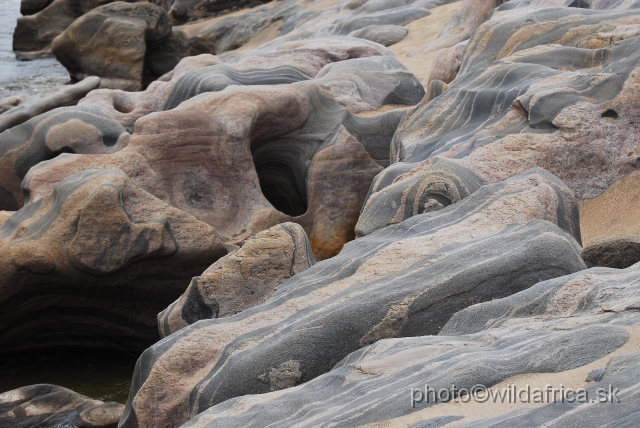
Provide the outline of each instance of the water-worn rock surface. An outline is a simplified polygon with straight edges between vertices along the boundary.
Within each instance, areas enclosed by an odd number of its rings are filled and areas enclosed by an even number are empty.
[[[612,10],[603,5],[602,11],[574,7],[498,12],[475,32],[467,44],[460,70],[448,89],[434,101],[424,105],[405,121],[392,146],[392,160],[417,164],[433,156],[451,157],[489,182],[500,181],[536,165],[554,173],[570,187],[578,198],[591,198],[597,196],[613,183],[638,168],[637,152],[638,98],[636,33],[640,20],[640,9]]]
[[[0,339],[2,353],[51,346],[105,347],[126,352],[142,349],[157,340],[156,314],[179,296],[190,279],[227,252],[215,230],[186,213],[168,205],[138,187],[121,170],[88,170],[66,178],[58,183],[51,194],[28,205],[11,216],[0,227]]]
[[[119,427],[374,426],[541,426],[633,425],[638,423],[640,223],[637,219],[640,146],[639,64],[640,8],[636,0],[314,0],[286,0],[270,2],[179,0],[131,1],[25,0],[15,39],[22,58],[46,55],[51,48],[75,80],[87,77],[101,85],[73,105],[63,107],[64,96],[37,105],[0,135],[0,352],[28,352],[36,348],[93,348],[140,354]],[[580,402],[479,403],[471,387],[482,383],[491,394],[509,387],[548,385],[595,393],[609,386],[608,403]],[[4,416],[42,427],[59,420],[79,427],[100,413],[68,390],[66,400],[50,401],[46,411],[14,400]],[[427,384],[436,389],[457,386],[457,395],[427,401],[415,394]],[[17,100],[6,100],[0,106],[8,115]]]
[[[184,328],[151,347],[139,358],[122,426],[176,426],[213,405],[237,396],[274,391],[299,384],[326,372],[349,353],[383,338],[437,334],[455,312],[472,304],[509,295],[543,280],[585,269],[575,237],[579,237],[574,199],[567,187],[545,171],[537,169],[505,182],[484,187],[463,200],[440,211],[419,215],[346,245],[339,255],[316,265],[279,286],[275,294],[266,303],[225,318],[201,321]],[[167,413],[158,414],[159,407]]]
[[[391,224],[396,224],[410,217],[427,212],[436,211],[459,201],[480,188],[484,181],[471,171],[444,158],[432,158],[432,161],[425,163],[421,169],[414,169],[406,163],[396,163],[387,168],[374,179],[356,226],[356,236],[361,237],[367,235],[376,230]]]
[[[291,277],[302,272],[315,264],[307,236],[301,226],[294,223],[283,223],[261,232],[244,242],[241,248],[217,261],[201,275],[193,279],[185,292],[179,299],[158,315],[158,324],[161,336],[164,337],[199,320],[229,316],[263,303],[271,297],[278,286]]]
[[[66,67],[73,79],[80,80],[88,76],[101,76],[101,87],[134,91],[142,89],[146,53],[170,34],[171,26],[169,17],[165,10],[151,3],[138,3],[114,2],[97,8],[76,20],[61,34],[55,38],[52,44],[52,50],[57,59]]]
[[[305,426],[331,425],[357,426],[383,421],[400,426],[442,426],[452,422],[466,426],[564,426],[598,423],[617,425],[627,423],[633,425],[640,419],[640,412],[637,406],[638,377],[638,299],[640,295],[640,266],[623,270],[595,268],[564,277],[543,282],[509,297],[478,304],[455,314],[437,336],[382,340],[347,356],[328,373],[300,386],[282,391],[236,398],[215,406],[190,421],[184,427],[262,427],[288,425]],[[410,402],[411,388],[423,391],[426,383],[437,392],[441,388],[450,389],[453,383],[462,393],[455,398],[470,403],[471,397],[463,398],[477,384],[491,387],[515,376],[538,373],[558,373],[557,379],[563,379],[561,373],[582,368],[577,385],[582,383],[591,369],[606,367],[604,373],[588,388],[594,400],[598,396],[596,390],[603,387],[609,393],[609,385],[620,390],[616,398],[606,396],[608,403],[560,402],[533,410],[525,408],[493,419],[485,419],[482,412],[468,413],[462,404],[438,410],[447,404],[436,397],[427,402],[416,393],[416,402]],[[480,421],[466,425],[464,416]],[[531,378],[534,387],[545,388],[544,384],[537,386]],[[440,423],[435,418],[435,412],[440,415]]]
[[[420,83],[386,52],[384,47],[359,39],[327,40],[328,44],[300,42],[276,53],[275,57],[292,68],[304,69],[307,64],[318,77],[289,84],[246,86],[232,85],[222,90],[211,88],[199,95],[198,90],[208,83],[208,78],[226,77],[227,68],[216,65],[196,68],[183,72],[164,84],[167,104],[178,97],[185,100],[173,108],[138,118],[132,135],[122,134],[127,147],[110,155],[71,156],[59,157],[32,170],[24,184],[33,200],[50,192],[53,183],[65,176],[91,168],[119,168],[141,187],[170,204],[213,226],[231,244],[237,244],[258,232],[279,223],[293,221],[304,226],[316,258],[322,259],[335,255],[354,235],[354,226],[371,180],[387,165],[391,139],[404,111],[396,109],[364,117],[355,113],[375,110],[384,105],[396,106],[417,103],[424,92]],[[277,74],[279,65],[272,55],[252,55],[231,65],[237,69],[266,69]],[[146,98],[140,96],[143,112],[159,106],[159,98]],[[106,102],[119,102],[120,91],[112,97],[103,92],[96,95]],[[89,103],[82,103],[77,109],[101,109]],[[131,124],[127,115],[115,117],[126,125]]]
[[[125,147],[128,135],[123,127],[103,108],[96,106],[58,108],[37,116],[0,134],[0,164],[2,168],[0,183],[0,207],[5,210],[17,210],[23,206],[24,200],[22,181],[31,167],[43,161],[51,159],[64,152],[79,153],[108,153],[117,151]]]
[[[24,387],[0,394],[0,426],[10,428],[52,427],[105,428],[116,428],[123,410],[123,404],[111,402],[104,403],[76,393],[63,387],[47,384],[39,384]]]
[[[0,113],[0,132],[21,124],[34,117],[47,112],[58,107],[61,107],[75,103],[85,96],[92,90],[97,88],[100,83],[100,78],[93,76],[85,79],[75,84],[56,88],[51,91],[23,98],[14,98],[5,103],[4,107]]]

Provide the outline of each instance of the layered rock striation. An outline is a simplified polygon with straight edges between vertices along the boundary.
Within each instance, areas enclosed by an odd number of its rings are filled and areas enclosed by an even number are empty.
[[[157,340],[156,314],[179,296],[190,279],[228,252],[215,230],[186,213],[168,205],[137,186],[121,170],[86,170],[66,178],[56,185],[52,193],[26,206],[6,219],[0,227],[0,340],[3,353],[55,346],[98,348],[103,347],[125,352],[138,352]]]
[[[588,424],[636,424],[640,416],[637,404],[639,351],[638,346],[638,299],[640,291],[640,266],[623,269],[595,268],[543,282],[511,296],[472,306],[455,314],[437,336],[393,339],[386,339],[348,355],[329,372],[305,384],[278,392],[234,398],[211,408],[188,422],[184,427],[263,427],[287,425],[305,426],[332,425],[358,426],[377,423],[416,427],[427,426],[502,427],[518,425],[535,426],[546,424],[557,426]],[[503,415],[486,418],[478,409],[482,406],[491,407],[491,403],[467,396],[474,386],[481,385],[493,391],[507,391],[509,378],[520,388],[531,387],[544,390],[545,384],[534,377],[549,372],[543,382],[555,380],[551,387],[560,390],[560,382],[569,381],[564,388],[574,390],[563,399],[556,393],[556,404],[544,398],[535,405],[503,401]],[[424,396],[425,384],[435,391],[448,390],[452,394],[443,400],[432,392],[428,402]],[[593,402],[577,400],[575,389],[585,387]],[[563,373],[575,373],[573,378]],[[454,384],[458,392],[451,392]]]
[[[121,424],[125,427],[142,426],[177,426],[213,405],[238,396],[276,391],[308,381],[328,371],[351,352],[385,338],[437,334],[455,312],[472,304],[506,296],[527,288],[540,281],[585,269],[576,240],[579,236],[574,198],[567,187],[546,171],[535,169],[505,182],[483,187],[463,200],[442,210],[415,216],[350,243],[337,256],[317,264],[280,285],[272,297],[263,304],[225,318],[199,321],[174,333],[144,352],[137,362],[131,393]]]
[[[0,395],[0,426],[18,428],[47,427],[59,426],[85,428],[116,428],[123,410],[123,404],[112,402],[103,403],[59,386],[47,384],[37,384],[5,392]]]

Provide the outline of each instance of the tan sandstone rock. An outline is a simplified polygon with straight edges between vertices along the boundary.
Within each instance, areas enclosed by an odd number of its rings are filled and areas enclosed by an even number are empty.
[[[220,259],[199,276],[194,278],[185,292],[179,299],[158,315],[158,324],[161,336],[165,337],[174,332],[201,319],[226,317],[263,303],[271,297],[278,286],[294,275],[302,272],[316,263],[310,248],[308,239],[303,229],[295,223],[284,223],[265,230],[246,240],[238,250]]]

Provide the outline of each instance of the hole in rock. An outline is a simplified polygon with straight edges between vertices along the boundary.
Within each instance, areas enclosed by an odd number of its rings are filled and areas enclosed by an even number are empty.
[[[303,215],[307,210],[307,202],[305,193],[301,187],[299,178],[291,167],[285,162],[269,160],[271,161],[261,162],[254,157],[255,166],[259,179],[261,190],[266,199],[278,210],[292,217]]]
[[[602,115],[603,118],[607,118],[618,119],[618,113],[611,109],[607,109]]]
[[[568,7],[577,8],[590,9],[591,7],[590,0],[574,0],[573,2],[568,5]]]

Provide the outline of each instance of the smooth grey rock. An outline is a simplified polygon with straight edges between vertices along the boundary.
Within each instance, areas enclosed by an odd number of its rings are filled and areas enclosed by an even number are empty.
[[[372,25],[373,26],[368,26],[350,33],[349,36],[366,39],[381,44],[385,46],[389,46],[397,43],[404,39],[408,33],[408,28],[396,25],[382,25],[378,26]]]
[[[186,423],[184,428],[247,427],[342,425],[353,426],[374,423],[405,425],[407,420],[398,419],[442,402],[439,398],[410,403],[411,387],[424,391],[425,384],[437,391],[441,388],[469,389],[478,384],[490,387],[511,377],[531,373],[557,373],[582,367],[610,354],[628,342],[630,335],[623,327],[639,325],[640,267],[622,270],[594,268],[539,283],[528,289],[507,297],[478,304],[456,313],[437,336],[381,340],[346,357],[329,372],[304,384],[281,391],[235,398],[216,405]],[[412,426],[440,426],[446,422],[465,427],[560,426],[635,426],[639,418],[640,364],[639,351],[610,357],[603,377],[587,388],[590,400],[599,398],[597,388],[619,388],[619,404],[613,396],[613,403],[554,403],[535,409],[518,409],[506,415],[465,424],[454,406],[451,414],[416,423]]]
[[[355,113],[363,111],[376,110],[386,104],[394,104],[410,106],[418,104],[425,94],[423,86],[397,59],[387,56],[373,56],[332,63],[324,67],[316,76],[315,81],[322,85],[329,87],[338,102],[344,105],[351,111]]]
[[[393,164],[380,173],[373,181],[356,227],[356,237],[362,237],[391,224],[396,224],[416,215],[439,210],[458,202],[480,188],[484,183],[478,176],[471,171],[444,158],[434,158],[434,161],[420,172],[416,171],[406,178],[402,175],[411,171],[411,167],[405,163],[399,163]]]

